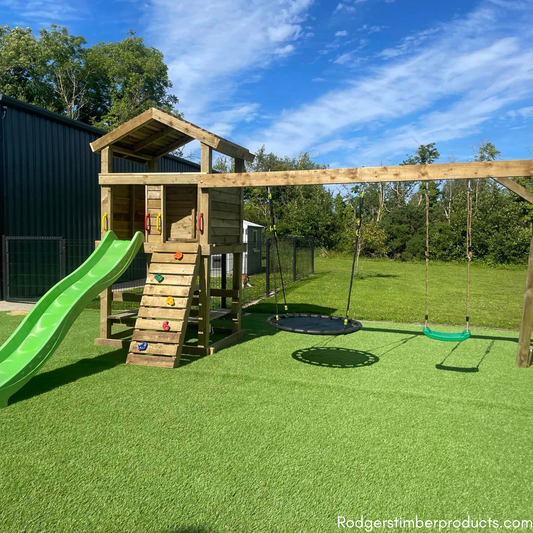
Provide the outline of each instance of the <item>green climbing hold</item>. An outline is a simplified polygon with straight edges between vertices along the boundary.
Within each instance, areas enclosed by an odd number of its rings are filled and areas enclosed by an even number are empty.
[[[155,280],[159,283],[161,283],[164,279],[163,275],[162,275],[158,273],[154,275]]]

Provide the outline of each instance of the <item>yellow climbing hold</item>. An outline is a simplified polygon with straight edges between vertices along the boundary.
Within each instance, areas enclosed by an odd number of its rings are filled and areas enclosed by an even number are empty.
[[[170,296],[166,298],[166,301],[167,305],[172,306],[176,305],[175,304],[174,298],[171,296]]]

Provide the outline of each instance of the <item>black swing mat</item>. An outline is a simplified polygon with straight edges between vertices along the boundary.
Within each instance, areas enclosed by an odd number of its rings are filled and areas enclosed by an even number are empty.
[[[276,321],[276,315],[270,316],[267,321],[270,326],[280,330],[297,333],[319,335],[343,335],[353,333],[359,331],[362,327],[361,323],[353,319],[349,319],[346,327],[344,324],[344,318],[336,316],[314,314],[302,313],[288,313],[279,315]]]

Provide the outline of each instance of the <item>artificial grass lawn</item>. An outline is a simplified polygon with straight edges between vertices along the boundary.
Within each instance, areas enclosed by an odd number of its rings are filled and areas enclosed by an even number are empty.
[[[532,480],[531,441],[533,387],[531,371],[514,368],[516,332],[486,332],[459,345],[432,341],[420,334],[420,327],[369,322],[361,332],[343,337],[314,337],[274,331],[266,326],[264,314],[245,316],[246,336],[236,345],[175,370],[123,365],[126,353],[92,345],[98,330],[99,311],[87,310],[80,317],[44,369],[12,398],[10,407],[0,411],[0,503],[0,530],[8,532],[151,532],[155,533],[246,532],[337,532],[337,517],[378,519],[410,518],[436,519],[531,519]],[[0,315],[0,341],[5,339],[21,318]],[[443,361],[445,366],[480,370],[476,373],[436,369]]]
[[[360,276],[354,283],[350,317],[366,320],[387,320],[406,323],[423,323],[425,312],[425,266],[424,262],[410,263],[395,261],[362,259],[360,266]],[[470,319],[473,326],[518,329],[520,322],[526,272],[526,267],[492,268],[472,263],[471,267],[470,304]],[[312,279],[287,287],[289,312],[313,312],[344,315],[351,270],[351,257],[322,258],[316,257],[315,271],[320,280]],[[466,264],[430,262],[430,289],[429,310],[430,322],[434,324],[459,324],[462,330],[465,320],[465,302]],[[269,299],[252,308],[259,312],[274,312],[274,298]]]

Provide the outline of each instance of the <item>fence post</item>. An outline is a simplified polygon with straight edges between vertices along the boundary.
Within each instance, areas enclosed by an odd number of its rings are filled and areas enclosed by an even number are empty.
[[[270,294],[270,239],[266,238],[265,242],[266,248],[266,296],[268,297]]]
[[[293,281],[296,281],[297,279],[297,239],[293,237]]]
[[[314,276],[315,270],[314,266],[315,262],[315,256],[314,241],[314,237],[311,237],[311,272]]]
[[[222,254],[221,257],[221,288],[226,290],[227,286],[227,254]],[[221,308],[226,308],[226,297],[221,297]]]

